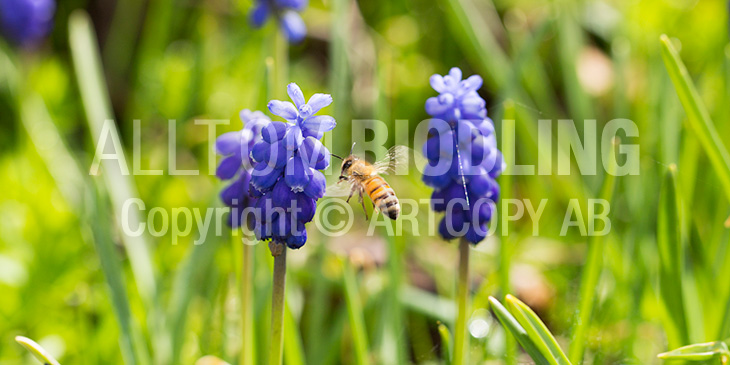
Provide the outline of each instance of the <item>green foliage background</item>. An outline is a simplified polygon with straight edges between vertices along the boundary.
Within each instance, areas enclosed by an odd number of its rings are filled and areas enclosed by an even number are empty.
[[[405,118],[411,131],[427,116],[422,105],[433,93],[427,78],[455,66],[485,78],[481,93],[499,132],[504,114],[516,120],[515,150],[503,148],[506,157],[524,165],[571,157],[572,175],[504,176],[501,181],[505,198],[548,200],[536,236],[529,218],[509,223],[509,234],[493,236],[472,250],[472,320],[490,325],[486,337],[471,337],[470,361],[529,361],[526,354],[514,351],[508,335],[489,311],[488,297],[513,293],[539,314],[563,348],[572,350],[581,299],[593,303],[585,327],[585,361],[595,363],[658,363],[657,354],[681,345],[730,338],[730,238],[726,226],[730,205],[719,176],[692,128],[663,61],[660,34],[669,34],[698,90],[725,150],[730,143],[730,55],[727,2],[711,0],[619,1],[445,0],[313,0],[303,16],[310,33],[305,43],[290,48],[289,78],[306,92],[331,92],[336,103],[325,110],[339,121],[327,142],[334,153],[345,154],[350,146],[350,119],[385,120],[391,137]],[[240,352],[239,284],[241,248],[236,238],[210,236],[203,245],[194,246],[195,233],[173,246],[170,235],[143,238],[153,275],[135,275],[130,249],[118,230],[111,201],[125,186],[88,174],[95,147],[84,107],[102,104],[105,95],[85,95],[80,85],[94,73],[74,71],[72,11],[86,9],[96,32],[112,110],[132,166],[133,120],[141,120],[141,167],[165,170],[162,176],[135,176],[131,182],[148,209],[221,206],[216,196],[223,186],[214,176],[170,176],[168,165],[168,119],[177,126],[177,167],[208,171],[208,141],[205,126],[194,124],[195,119],[231,119],[226,131],[238,128],[238,112],[245,108],[264,110],[269,94],[284,91],[267,89],[266,58],[273,53],[274,24],[255,31],[247,23],[251,1],[130,0],[114,2],[66,0],[58,4],[55,28],[47,42],[34,51],[0,47],[0,359],[0,364],[24,364],[29,355],[11,339],[18,334],[36,339],[63,363],[191,363],[210,353],[235,364]],[[381,229],[370,238],[359,209],[353,230],[342,238],[328,239],[311,226],[307,246],[289,255],[285,363],[352,363],[363,360],[379,363],[440,363],[446,353],[438,322],[453,330],[457,248],[426,234],[430,219],[425,208],[418,214],[419,230],[406,226],[402,237],[387,237]],[[537,155],[537,119],[596,119],[599,127],[616,118],[629,118],[639,126],[639,137],[623,137],[621,142],[640,145],[640,175],[617,178],[611,206],[612,232],[600,241],[602,253],[595,262],[588,260],[589,241],[574,228],[563,238],[559,234],[571,198],[583,203],[600,194],[605,175],[581,176],[565,145],[555,138],[553,156]],[[257,358],[265,359],[271,259],[266,245],[258,245],[254,278]],[[427,199],[431,191],[415,175],[394,178],[392,184],[401,198]],[[592,267],[598,275],[595,287],[579,290]],[[682,227],[676,236],[657,233],[657,227]]]

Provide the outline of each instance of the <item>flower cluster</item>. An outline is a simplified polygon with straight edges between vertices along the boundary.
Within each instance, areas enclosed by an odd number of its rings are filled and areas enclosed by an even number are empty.
[[[240,118],[243,123],[243,127],[240,131],[228,132],[218,137],[215,144],[217,153],[224,156],[217,169],[216,174],[221,180],[232,180],[231,184],[222,191],[220,196],[222,201],[231,208],[227,223],[230,227],[237,228],[244,224],[243,220],[245,216],[244,209],[255,205],[257,199],[249,195],[249,185],[251,178],[251,171],[253,167],[253,162],[250,157],[250,152],[256,142],[260,140],[262,127],[271,122],[269,118],[259,111],[251,111],[246,109],[240,112]],[[246,224],[250,226],[252,222],[247,220]]]
[[[307,234],[304,225],[312,220],[316,207],[316,200],[324,195],[326,184],[324,175],[319,170],[326,169],[330,162],[330,154],[320,141],[324,133],[333,129],[336,124],[334,118],[327,116],[313,116],[321,109],[333,102],[331,96],[326,94],[314,94],[307,103],[300,88],[292,82],[286,90],[294,103],[272,100],[267,106],[272,113],[285,119],[287,123],[271,122],[264,126],[262,133],[262,139],[253,146],[251,157],[256,163],[251,180],[252,191],[258,198],[256,213],[257,224],[255,230],[258,239],[263,240],[271,239],[276,242],[284,243],[291,248],[299,248],[306,242]]]
[[[281,27],[289,42],[293,43],[297,43],[303,40],[306,35],[306,27],[301,17],[297,12],[302,11],[307,5],[308,0],[257,0],[257,3],[251,13],[251,22],[256,28],[261,27],[271,15],[280,23]]]
[[[53,23],[53,17],[56,6],[55,0],[0,0],[0,27],[5,37],[16,44],[23,46],[31,46],[35,44],[45,37],[51,30]]]
[[[462,81],[462,71],[458,68],[452,68],[447,76],[433,75],[430,80],[431,85],[440,95],[428,99],[425,106],[426,110],[433,118],[430,127],[433,134],[424,145],[424,153],[429,162],[424,171],[423,181],[434,189],[432,196],[432,206],[435,211],[447,212],[439,225],[439,232],[446,239],[462,237],[475,245],[487,236],[488,227],[499,192],[499,187],[495,180],[502,170],[503,164],[502,156],[497,147],[493,123],[487,116],[485,101],[476,93],[482,84],[482,79],[476,74]]]

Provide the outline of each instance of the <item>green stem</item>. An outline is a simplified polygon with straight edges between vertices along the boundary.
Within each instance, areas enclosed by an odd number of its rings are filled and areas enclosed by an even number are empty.
[[[284,311],[285,296],[286,254],[287,250],[285,247],[281,254],[274,257],[273,284],[272,302],[271,323],[271,338],[269,356],[269,365],[279,365],[282,363],[283,347],[283,333]]]
[[[254,365],[253,322],[253,307],[254,299],[253,295],[254,255],[254,246],[244,242],[242,255],[241,282],[241,298],[242,332],[242,343],[240,361],[241,365]],[[239,241],[234,238],[234,242]]]
[[[468,306],[468,301],[469,285],[468,281],[469,267],[469,242],[463,238],[460,243],[459,251],[460,255],[459,262],[459,266],[457,295],[458,313],[454,336],[455,340],[453,365],[461,365],[466,363],[467,351],[468,351],[466,331],[466,326]]]

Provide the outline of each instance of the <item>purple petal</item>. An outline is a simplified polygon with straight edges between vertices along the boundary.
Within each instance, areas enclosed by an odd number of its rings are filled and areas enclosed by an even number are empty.
[[[225,158],[221,161],[220,165],[217,167],[216,174],[220,179],[225,180],[232,179],[238,171],[242,165],[242,159],[238,156],[233,155]]]
[[[281,175],[281,170],[272,168],[266,164],[257,164],[254,168],[252,172],[251,185],[258,190],[262,192],[266,191],[274,185]]]
[[[302,223],[300,228],[296,234],[288,236],[286,242],[288,248],[293,249],[298,249],[302,247],[306,243],[307,239],[307,232]]]
[[[423,147],[422,153],[428,160],[433,161],[438,161],[440,154],[440,149],[439,136],[433,136],[427,140]]]
[[[498,177],[505,168],[505,164],[502,153],[498,150],[495,151],[493,162],[491,156],[487,159],[491,166],[485,166],[489,172],[490,177],[494,178]]]
[[[250,20],[253,26],[257,28],[261,27],[266,21],[269,15],[269,9],[266,1],[262,1],[250,12]]]
[[[252,111],[248,109],[245,109],[239,112],[239,117],[245,126],[251,123],[257,124],[261,124],[266,122],[270,122],[270,118],[269,118],[264,114],[260,111]]]
[[[452,129],[451,125],[446,121],[442,119],[436,118],[431,118],[433,119],[429,119],[429,131],[434,130],[439,134],[444,134],[442,133],[450,132]]]
[[[296,194],[297,198],[297,207],[302,210],[295,215],[296,220],[305,223],[313,220],[316,209],[316,200],[310,197],[307,194],[300,193]]]
[[[334,118],[330,116],[324,115],[316,116],[305,119],[302,125],[303,128],[311,133],[315,133],[317,134],[326,132],[330,131],[335,128],[336,122]]]
[[[305,38],[306,34],[306,26],[303,21],[299,14],[293,11],[286,11],[281,18],[281,25],[284,32],[287,38],[290,43],[299,43]]]
[[[458,143],[461,149],[470,148],[471,144],[475,136],[475,134],[479,134],[475,126],[470,122],[466,120],[462,120],[458,125],[457,129]]]
[[[302,192],[307,185],[309,184],[311,176],[311,170],[305,163],[301,156],[296,155],[287,161],[285,172],[285,180],[287,184],[293,192]]]
[[[291,125],[287,123],[277,122],[271,122],[264,127],[261,132],[263,140],[269,143],[273,143],[285,137],[287,130]]]
[[[302,133],[304,138],[308,137],[312,137],[319,140],[323,137],[324,133],[324,132],[319,131],[315,131],[306,129],[304,129]]]
[[[273,148],[271,152],[271,156],[269,161],[269,165],[274,167],[278,169],[284,167],[289,158],[291,158],[294,152],[287,150],[285,145],[283,142],[279,142],[272,145]]]
[[[473,244],[477,244],[486,238],[488,232],[488,228],[486,224],[480,224],[478,225],[472,225],[471,224],[464,237],[466,240]]]
[[[422,179],[426,185],[433,187],[437,189],[441,189],[447,186],[451,181],[451,175],[446,171],[442,168],[438,168],[429,164],[427,164],[424,170]]]
[[[272,148],[270,143],[268,143],[265,141],[260,141],[253,146],[250,156],[253,160],[255,162],[259,163],[264,162],[268,162],[270,158]]]
[[[457,82],[461,81],[462,79],[462,72],[459,67],[454,67],[450,69],[449,74],[450,77]]]
[[[446,217],[445,217],[440,221],[439,226],[439,233],[442,238],[446,240],[450,240],[456,237],[450,234],[446,227]]]
[[[275,0],[275,2],[278,6],[282,7],[286,7],[299,11],[303,10],[307,5],[308,1],[306,0]]]
[[[446,91],[446,86],[444,82],[444,80],[442,76],[437,74],[435,74],[430,77],[430,84],[434,90],[440,93],[442,93]]]
[[[297,126],[291,126],[287,132],[284,138],[284,142],[287,150],[292,151],[297,150],[302,143],[304,138],[301,129]]]
[[[312,176],[309,183],[305,189],[304,188],[304,193],[308,196],[314,199],[318,199],[323,197],[325,192],[326,186],[326,182],[325,177],[320,171],[312,170]]]
[[[472,142],[470,146],[470,150],[463,151],[466,153],[470,153],[475,164],[479,165],[491,154],[492,150],[490,147],[486,138],[480,135],[479,134]]]
[[[231,155],[240,153],[241,144],[242,144],[241,136],[242,136],[240,131],[236,131],[232,132],[228,132],[221,135],[216,139],[215,145],[217,153],[221,155]]]
[[[222,202],[228,206],[241,205],[242,201],[247,194],[248,186],[248,179],[242,179],[238,178],[232,183],[221,191],[220,196]]]
[[[291,229],[291,220],[289,214],[278,215],[278,216],[272,220],[271,225],[272,230],[271,232],[274,237],[286,237],[290,235]]]
[[[275,185],[271,192],[272,202],[275,207],[280,207],[287,208],[291,206],[293,201],[296,199],[296,194],[291,191],[291,190],[283,180],[279,180]]]
[[[292,103],[276,100],[271,100],[267,105],[270,112],[283,118],[290,121],[296,121],[298,114],[297,109]]]
[[[306,118],[317,113],[321,109],[330,105],[333,101],[332,96],[328,94],[316,93],[311,97],[307,103],[310,109],[310,114],[306,116],[301,117]]]
[[[287,87],[287,92],[289,96],[294,103],[297,108],[301,108],[305,103],[304,95],[303,94],[299,86],[295,83],[290,83]]]
[[[494,136],[495,129],[491,119],[487,118],[482,121],[482,123],[478,124],[477,127],[483,136],[488,137],[490,136]]]
[[[321,159],[315,164],[314,169],[319,170],[327,169],[329,167],[331,159],[331,155],[328,150],[325,149],[326,153],[324,153],[322,159]]]
[[[320,141],[312,137],[308,137],[303,140],[300,146],[298,151],[302,158],[309,167],[313,167],[319,161],[324,158],[324,155],[329,152],[327,150]]]
[[[452,95],[447,93],[448,94],[442,94],[436,97],[432,97],[426,100],[425,109],[427,113],[433,116],[440,116],[448,112],[453,108],[454,100]]]
[[[482,86],[483,82],[482,78],[478,75],[473,75],[471,76],[465,80],[461,81],[460,86],[460,90],[461,88],[464,93],[472,92],[477,90]]]
[[[492,179],[487,176],[486,172],[483,168],[479,168],[479,170],[485,174],[483,175],[476,175],[471,177],[469,181],[468,187],[471,193],[475,195],[480,197],[485,196],[490,191],[492,183]]]

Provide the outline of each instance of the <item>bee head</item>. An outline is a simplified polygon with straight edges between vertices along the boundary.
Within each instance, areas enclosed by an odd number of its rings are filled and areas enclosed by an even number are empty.
[[[351,173],[350,169],[351,169],[353,162],[357,160],[357,156],[351,155],[344,159],[343,160],[341,167],[341,171],[340,180],[347,180]]]

